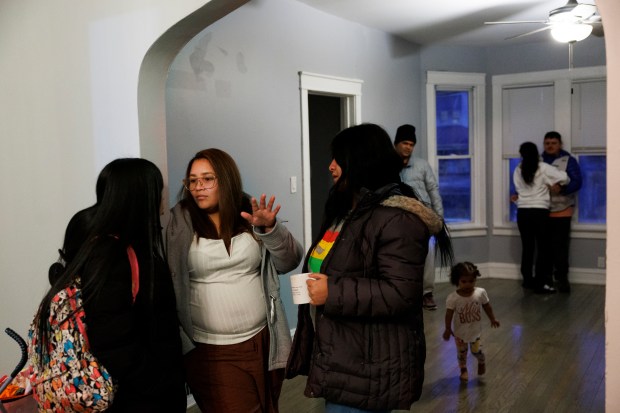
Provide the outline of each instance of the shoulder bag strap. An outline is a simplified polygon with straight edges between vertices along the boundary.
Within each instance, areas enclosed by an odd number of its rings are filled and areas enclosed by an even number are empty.
[[[132,292],[133,302],[135,303],[136,298],[139,290],[139,266],[137,258],[134,250],[131,245],[127,247],[127,252],[130,263],[132,274]]]

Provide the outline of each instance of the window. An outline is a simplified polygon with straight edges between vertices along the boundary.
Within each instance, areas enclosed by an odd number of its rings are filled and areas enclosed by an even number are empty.
[[[606,224],[606,155],[580,155],[578,159],[582,173],[583,182],[582,187],[578,194],[577,221],[580,224]]]
[[[514,170],[520,162],[519,147],[523,142],[531,141],[537,144],[538,148],[542,150],[542,137],[546,131],[554,130],[554,88],[552,83],[548,84],[529,85],[505,87],[501,92],[502,106],[502,171],[508,171],[504,178],[509,186],[508,190],[503,189],[504,209],[505,213],[502,217],[503,221],[515,223],[517,209],[516,204],[510,201],[510,196],[516,193],[512,177]]]
[[[516,191],[514,183],[513,178],[514,171],[520,162],[520,157],[514,158],[508,158],[509,175],[508,173],[509,181],[509,195],[516,194]],[[509,222],[517,222],[517,207],[516,202],[510,202],[509,207]]]
[[[469,118],[470,98],[471,93],[467,90],[463,91],[454,90],[448,91],[436,90],[436,134],[438,165],[439,172],[438,177],[445,218],[447,223],[471,222],[472,217],[471,204],[471,174],[472,170],[471,165]]]
[[[493,176],[498,177],[493,184],[494,234],[505,235],[514,235],[518,233],[516,227],[516,205],[510,201],[510,195],[514,193],[512,173],[521,160],[517,150],[522,142],[531,141],[537,144],[541,153],[544,133],[550,130],[557,130],[562,134],[563,147],[579,160],[584,180],[577,201],[577,210],[573,218],[573,236],[585,238],[604,238],[606,219],[606,114],[605,69],[601,67],[493,76],[493,141],[498,143],[493,145]]]
[[[486,234],[485,222],[484,159],[484,96],[485,74],[439,72],[427,72],[427,83],[428,159],[437,176],[444,209],[444,217],[449,226],[453,236],[473,236]]]
[[[599,79],[587,79],[573,82],[571,98],[571,136],[572,154],[578,159],[582,173],[582,187],[578,193],[576,218],[573,225],[578,229],[594,229],[606,225],[606,81]]]

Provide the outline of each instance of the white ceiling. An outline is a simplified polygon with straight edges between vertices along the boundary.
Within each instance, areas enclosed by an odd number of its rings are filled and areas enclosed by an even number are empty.
[[[422,45],[441,43],[442,44],[486,46],[504,43],[513,44],[531,42],[552,41],[548,30],[516,39],[504,40],[508,37],[531,31],[546,26],[542,24],[522,24],[484,25],[484,21],[527,20],[545,21],[548,17],[549,11],[565,5],[568,0],[297,0],[330,14],[390,33]],[[577,0],[581,3],[595,4],[595,0]]]

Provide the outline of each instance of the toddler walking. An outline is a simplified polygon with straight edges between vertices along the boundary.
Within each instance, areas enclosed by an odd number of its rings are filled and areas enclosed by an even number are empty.
[[[476,280],[481,274],[472,262],[460,262],[453,267],[450,274],[450,282],[457,287],[456,291],[449,294],[446,300],[445,329],[443,337],[447,342],[453,334],[457,351],[457,357],[460,370],[460,378],[463,382],[468,380],[467,361],[467,352],[469,348],[478,361],[478,376],[482,375],[486,372],[485,357],[483,352],[480,338],[482,330],[481,319],[481,308],[484,310],[491,322],[491,327],[496,328],[500,326],[493,313],[486,290],[475,286]]]

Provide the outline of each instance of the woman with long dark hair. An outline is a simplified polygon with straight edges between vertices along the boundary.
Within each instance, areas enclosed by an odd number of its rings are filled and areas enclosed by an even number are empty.
[[[522,286],[527,289],[531,289],[540,294],[550,294],[556,292],[553,283],[549,231],[550,187],[556,184],[566,185],[570,180],[565,172],[541,161],[537,146],[532,142],[524,142],[519,149],[522,160],[513,173],[513,180],[517,194],[517,223],[520,234],[522,246],[521,264],[520,269],[523,279]],[[536,262],[534,267],[534,258]]]
[[[145,159],[127,158],[114,160],[106,166],[105,185],[98,189],[98,203],[88,224],[88,234],[75,256],[71,258],[42,301],[34,324],[43,342],[37,348],[40,361],[46,350],[46,325],[50,310],[50,303],[55,294],[67,286],[79,275],[81,281],[90,350],[111,375],[116,389],[110,412],[184,412],[186,407],[179,327],[171,278],[164,256],[160,220],[163,180],[159,168]],[[135,251],[139,269],[139,288],[134,300],[131,265],[127,250],[129,246]]]
[[[443,219],[417,199],[412,187],[402,183],[399,174],[403,164],[386,131],[376,124],[363,124],[342,130],[331,142],[332,160],[329,169],[334,183],[326,203],[321,229],[309,250],[304,263],[304,272],[313,272],[307,283],[311,304],[300,305],[293,346],[287,368],[287,379],[299,374],[308,375],[305,396],[326,398],[326,412],[386,412],[393,409],[407,409],[420,397],[424,377],[425,341],[422,310],[424,265],[430,236],[435,234],[442,264],[450,267],[452,259],[451,243]]]
[[[222,150],[212,148],[200,151],[189,161],[180,200],[171,211],[171,218],[166,230],[166,245],[169,263],[172,270],[182,334],[187,380],[198,405],[203,412],[245,413],[250,412],[278,412],[278,401],[284,378],[284,370],[291,343],[290,332],[280,295],[279,275],[294,270],[302,259],[303,249],[282,223],[275,220],[280,209],[272,196],[268,202],[263,194],[258,201],[243,193],[240,173],[232,157]]]
[[[108,164],[103,168],[98,177],[96,184],[96,197],[97,201],[94,205],[79,211],[73,215],[68,224],[66,230],[62,248],[59,251],[59,259],[51,265],[48,271],[48,278],[52,286],[65,270],[67,265],[73,260],[83,243],[87,240],[96,211],[98,204],[103,196],[108,175],[112,164]]]

